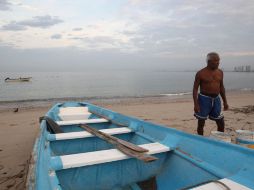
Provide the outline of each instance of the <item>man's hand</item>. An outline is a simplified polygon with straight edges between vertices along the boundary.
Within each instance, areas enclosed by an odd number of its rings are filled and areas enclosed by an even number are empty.
[[[195,105],[194,106],[194,112],[196,113],[200,112],[200,108],[198,104],[197,104]]]
[[[224,103],[224,111],[227,111],[229,109],[229,105],[226,103]]]

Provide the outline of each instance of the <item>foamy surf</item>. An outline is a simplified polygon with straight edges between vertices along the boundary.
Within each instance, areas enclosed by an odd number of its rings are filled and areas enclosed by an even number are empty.
[[[163,94],[159,94],[162,96],[179,96],[192,94],[192,92],[183,92],[179,93],[175,93]]]

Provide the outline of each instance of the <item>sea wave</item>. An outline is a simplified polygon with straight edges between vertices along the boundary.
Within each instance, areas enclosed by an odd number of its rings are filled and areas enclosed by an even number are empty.
[[[4,101],[0,101],[0,111],[3,110],[17,108],[30,108],[45,107],[49,107],[57,103],[61,103],[69,101],[82,102],[92,102],[90,103],[106,102],[110,103],[111,102],[120,101],[126,99],[146,98],[151,98],[162,97],[159,95],[147,95],[142,96],[103,96],[83,97],[71,97],[57,98],[37,99],[14,100]]]
[[[46,98],[30,99],[12,100],[5,100],[1,101],[0,99],[0,104],[9,103],[20,103],[39,102],[53,102],[72,101],[85,101],[104,100],[115,100],[119,99],[138,98],[147,98],[151,97],[151,98],[155,97],[168,96],[177,96],[188,95],[192,93],[193,92],[182,92],[178,93],[174,93],[162,94],[146,95],[142,95],[124,96],[93,96],[75,97],[68,97],[50,98]]]
[[[137,98],[144,98],[155,97],[159,97],[162,95],[158,94],[160,95],[146,95],[128,96],[96,96],[78,97],[66,97],[52,98],[30,99],[12,100],[8,100],[0,101],[0,105],[2,103],[21,103],[38,102],[51,102],[74,101],[85,101],[102,100],[115,100],[120,99]]]
[[[176,93],[162,94],[159,95],[163,96],[178,96],[189,95],[193,93],[191,92],[181,92],[180,93]]]
[[[239,90],[244,91],[249,91],[253,92],[254,90],[253,88],[243,88]]]

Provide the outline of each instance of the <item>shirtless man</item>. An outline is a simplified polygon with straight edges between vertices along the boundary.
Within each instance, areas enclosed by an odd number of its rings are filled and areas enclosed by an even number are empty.
[[[198,124],[197,131],[199,135],[203,135],[204,131],[205,120],[209,117],[209,119],[216,121],[218,131],[224,132],[224,117],[221,113],[221,102],[219,94],[223,100],[224,110],[228,110],[228,105],[225,93],[225,90],[223,82],[223,71],[218,68],[220,60],[219,54],[212,52],[207,55],[207,66],[196,73],[193,89],[194,111],[194,115],[198,120]],[[200,86],[200,94],[197,93]]]

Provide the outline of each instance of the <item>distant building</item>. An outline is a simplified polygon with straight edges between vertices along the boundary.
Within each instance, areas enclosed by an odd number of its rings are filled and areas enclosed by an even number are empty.
[[[251,72],[251,66],[249,65],[247,66],[246,67],[246,72]]]
[[[242,66],[234,67],[234,71],[237,72],[251,72],[252,70],[251,71],[251,66],[249,65],[245,66]]]
[[[243,72],[243,68],[245,67],[242,66],[237,66],[239,67],[235,67],[234,70],[236,72]]]

